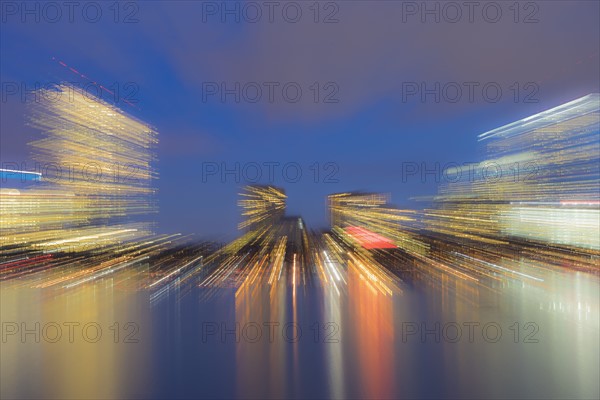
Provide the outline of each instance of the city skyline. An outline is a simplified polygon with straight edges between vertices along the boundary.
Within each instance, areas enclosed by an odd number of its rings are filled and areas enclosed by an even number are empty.
[[[85,205],[94,197],[106,200],[104,214],[99,213],[92,218],[110,220],[110,214],[132,217],[137,214],[145,218],[155,230],[157,223],[147,219],[159,213],[155,201],[158,176],[155,153],[159,138],[158,133],[150,126],[129,116],[116,106],[78,90],[74,86],[62,85],[41,89],[33,95],[38,99],[28,118],[45,138],[30,142],[35,168],[31,170],[19,170],[19,163],[3,163],[1,173],[4,193],[21,194],[17,187],[66,190],[68,195],[88,193]],[[465,164],[454,163],[429,169],[424,163],[402,163],[401,179],[432,177],[439,185],[437,193],[421,203],[424,207],[403,210],[393,207],[387,210],[390,221],[408,221],[412,230],[437,230],[423,215],[429,206],[459,201],[471,206],[464,190],[472,190],[475,195],[490,200],[535,205],[534,200],[546,205],[551,198],[557,206],[594,206],[594,182],[599,178],[593,173],[594,163],[593,152],[599,150],[594,138],[600,94],[594,93],[480,134],[478,140],[492,143],[487,145],[491,159]],[[223,180],[232,175],[237,183],[248,188],[267,188],[267,193],[249,193],[237,205],[251,207],[241,215],[256,214],[257,221],[272,222],[285,215],[288,199],[283,188],[270,183],[241,182],[242,169],[219,171],[220,166],[214,163],[202,171],[203,177],[215,175]],[[350,192],[327,195],[328,226],[316,226],[318,231],[337,227],[334,200],[341,205],[355,197],[358,205],[365,201],[379,206],[392,203],[391,194],[378,194],[355,190]],[[74,128],[89,123],[90,117],[76,117],[76,113],[102,116],[106,122],[97,121],[97,126],[88,126],[89,132],[73,136]],[[525,188],[532,183],[539,185],[540,180],[547,180],[557,191],[552,198],[546,194],[536,195],[533,188]],[[261,196],[278,196],[278,206],[260,211],[252,208]],[[526,134],[531,135],[529,151],[518,150],[511,142]],[[581,140],[582,155],[563,155],[560,146],[569,147]],[[587,246],[598,247],[592,238],[597,232],[591,231],[579,234]],[[136,129],[140,132],[119,139],[119,132],[124,123],[128,130]],[[247,229],[255,223],[252,219],[238,222],[238,230]],[[97,146],[107,152],[94,154],[92,147],[88,148],[91,139]],[[89,222],[92,216],[75,218],[79,224]],[[511,188],[512,195],[508,197],[501,195],[504,187]],[[387,229],[392,236],[398,222],[392,222]],[[107,124],[113,126],[114,132],[105,136]],[[543,132],[553,126],[557,126],[556,134]],[[124,150],[141,151],[138,156],[127,154]],[[352,210],[353,218],[358,218],[361,209]],[[566,174],[573,176],[561,182],[559,177]],[[494,198],[493,190],[499,190],[500,197]],[[581,135],[582,139],[570,138],[572,134]],[[274,165],[268,164],[272,178]],[[254,168],[262,168],[258,163],[251,163]],[[513,229],[530,230],[529,226]],[[204,240],[223,239],[214,236]],[[578,180],[584,185],[577,189]],[[449,233],[446,227],[439,232]],[[485,213],[495,212],[489,208]],[[160,232],[169,234],[182,232]],[[80,153],[74,156],[72,150]]]
[[[523,399],[600,399],[600,14],[600,2],[584,0],[488,1],[206,1],[202,0],[84,1],[0,0],[0,393],[1,399]]]
[[[516,24],[514,11],[505,7],[501,21],[489,24],[478,11],[475,22],[468,22],[465,9],[458,24],[429,14],[424,24],[418,11],[402,22],[403,4],[353,2],[335,9],[320,9],[320,19],[333,13],[337,22],[314,24],[314,11],[305,6],[300,23],[293,24],[281,19],[251,23],[232,14],[222,22],[219,5],[214,15],[208,2],[171,7],[156,1],[151,7],[122,8],[115,23],[115,10],[104,8],[101,20],[94,23],[84,20],[79,9],[70,25],[66,9],[57,23],[50,22],[45,15],[21,15],[24,10],[5,10],[1,42],[3,51],[0,72],[3,85],[1,125],[2,131],[1,160],[31,166],[27,143],[38,134],[24,120],[35,98],[29,93],[38,87],[70,81],[153,126],[162,134],[157,167],[160,174],[158,229],[162,232],[178,231],[234,238],[237,226],[235,195],[240,187],[231,174],[223,183],[219,175],[202,176],[203,166],[234,169],[237,162],[253,178],[256,170],[250,163],[259,163],[266,178],[270,167],[264,163],[278,163],[272,184],[286,187],[291,213],[302,214],[310,226],[327,227],[325,197],[330,193],[360,190],[391,193],[394,202],[404,208],[419,208],[411,196],[433,196],[438,188],[434,178],[413,177],[402,182],[402,163],[425,163],[426,168],[479,161],[476,135],[600,90],[598,52],[596,42],[598,5],[593,2],[545,2],[533,16],[540,22],[525,24],[525,17],[535,12],[523,5]],[[286,83],[296,83],[302,88],[302,98],[294,104],[280,92]],[[289,166],[289,180],[281,172],[285,163],[297,163],[303,176],[295,183],[295,166]],[[280,84],[270,103],[268,81]],[[262,91],[261,101],[252,103],[257,84]],[[507,43],[517,43],[506,56],[500,56]],[[92,37],[102,45],[94,46],[83,38]],[[338,44],[332,51],[322,37]],[[307,53],[320,58],[318,69]],[[82,31],[77,35],[68,34],[73,27]],[[123,23],[127,15],[138,22]],[[159,34],[164,27],[172,36]],[[494,98],[498,86],[502,96]],[[463,95],[455,102],[457,90]]]

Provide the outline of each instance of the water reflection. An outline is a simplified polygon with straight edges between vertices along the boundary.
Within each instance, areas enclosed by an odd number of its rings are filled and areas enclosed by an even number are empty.
[[[468,397],[487,398],[510,397],[599,397],[599,279],[595,274],[555,268],[523,257],[509,263],[522,265],[521,272],[535,265],[536,277],[544,281],[520,279],[481,283],[450,274],[411,272],[392,294],[376,289],[356,265],[343,270],[345,285],[338,287],[317,280],[307,283],[293,257],[281,271],[281,278],[270,283],[259,259],[245,278],[252,283],[218,290],[201,287],[194,281],[167,289],[158,300],[149,301],[154,292],[135,290],[148,272],[122,270],[111,276],[64,289],[34,287],[44,280],[43,274],[1,283],[2,337],[1,398],[107,398],[160,397],[331,398]]]
[[[135,342],[140,340],[139,326],[148,326],[150,313],[146,303],[135,292],[119,290],[117,279],[110,279],[93,285],[83,286],[67,292],[48,291],[41,289],[24,289],[2,285],[1,313],[3,329],[1,366],[3,398],[115,398],[132,396],[145,385],[149,370],[150,354]],[[143,332],[147,339],[150,332]]]

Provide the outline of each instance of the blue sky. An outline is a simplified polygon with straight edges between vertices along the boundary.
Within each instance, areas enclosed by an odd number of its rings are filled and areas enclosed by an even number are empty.
[[[76,9],[71,23],[64,10],[60,18],[30,1],[34,14],[23,13],[20,2],[2,2],[0,75],[3,85],[1,120],[1,162],[30,161],[27,142],[40,134],[25,124],[30,101],[5,92],[7,82],[16,82],[32,89],[36,82],[77,81],[77,77],[51,58],[59,59],[104,85],[118,87],[124,94],[137,87],[135,108],[120,100],[120,108],[156,127],[160,134],[158,169],[160,173],[158,231],[196,233],[202,236],[233,237],[239,217],[236,194],[244,182],[228,176],[224,183],[217,175],[202,180],[203,162],[231,167],[259,163],[266,178],[264,163],[277,162],[273,183],[287,189],[289,214],[302,214],[311,228],[327,227],[325,196],[329,193],[351,190],[389,191],[395,204],[408,207],[422,207],[410,197],[435,194],[437,183],[431,178],[401,180],[402,162],[423,163],[427,165],[481,161],[483,151],[476,143],[476,134],[599,90],[600,3],[593,1],[541,1],[533,8],[510,9],[511,2],[496,2],[503,16],[493,23],[476,8],[471,23],[465,13],[454,24],[449,10],[440,9],[440,22],[419,10],[413,16],[406,7],[412,2],[319,2],[319,22],[315,23],[314,2],[294,2],[303,14],[295,24],[287,21],[277,8],[270,23],[262,2],[262,18],[252,24],[242,13],[238,23],[232,15],[221,15],[222,2],[146,1],[133,6],[122,2],[117,16],[111,2],[97,2],[103,14],[95,23]],[[218,96],[208,96],[205,89],[212,81],[232,89],[237,81],[242,85],[270,82],[300,86],[303,95],[297,103],[288,102],[277,88],[272,103],[264,97],[254,104],[243,97],[238,104],[230,94],[223,103]],[[449,90],[437,103],[431,94],[422,99],[406,92],[415,85],[433,88],[437,82]],[[297,183],[283,177],[281,167],[287,163],[301,166],[302,176]],[[488,101],[480,88],[492,86],[503,89],[497,102]],[[451,103],[453,84],[463,87],[462,99]],[[474,100],[467,99],[465,82],[475,82]],[[245,3],[229,2],[229,6],[250,13]],[[319,102],[314,101],[314,82],[319,83]],[[333,103],[324,103],[325,96],[334,92]],[[323,181],[331,172],[337,183]],[[323,23],[328,14],[339,22]],[[527,93],[537,102],[524,102]],[[320,172],[315,183],[315,162]],[[127,15],[135,23],[122,23]]]

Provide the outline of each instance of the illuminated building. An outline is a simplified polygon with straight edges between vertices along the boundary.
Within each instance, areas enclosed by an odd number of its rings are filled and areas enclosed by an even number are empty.
[[[600,250],[599,186],[600,182],[600,95],[592,94],[479,135],[479,140],[486,144],[488,159],[479,165],[477,174],[472,180],[445,184],[436,198],[437,208],[425,212],[428,228],[434,232],[493,243],[503,242],[510,238],[566,246]]]
[[[244,219],[239,225],[239,229],[253,230],[274,225],[285,215],[286,197],[284,190],[273,186],[251,185],[245,187],[243,192],[239,194],[242,197],[238,204],[242,209],[242,215]]]
[[[353,192],[328,195],[328,207],[332,230],[342,237],[348,238],[366,249],[383,248],[392,248],[399,247],[406,250],[417,251],[422,251],[424,246],[415,233],[412,224],[415,220],[414,211],[397,209],[389,204],[390,197],[386,194]]]
[[[41,101],[34,104],[30,117],[30,124],[42,132],[43,137],[30,143],[33,150],[32,158],[36,163],[37,172],[24,172],[25,175],[35,175],[29,187],[17,190],[3,190],[0,194],[2,217],[0,232],[0,246],[28,250],[41,250],[45,252],[87,250],[144,236],[152,233],[148,215],[155,212],[153,180],[158,177],[151,164],[155,161],[154,149],[157,143],[157,131],[106,102],[82,93],[66,85],[61,85],[51,89],[43,89],[46,93],[40,96]],[[16,173],[4,170],[3,175]]]

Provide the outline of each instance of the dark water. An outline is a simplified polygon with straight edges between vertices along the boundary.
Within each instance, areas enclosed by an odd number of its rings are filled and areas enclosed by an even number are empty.
[[[494,287],[484,287],[448,277],[434,283],[423,282],[403,287],[401,293],[386,296],[355,275],[349,273],[346,287],[338,294],[334,288],[316,284],[295,286],[284,280],[274,286],[262,284],[239,289],[212,290],[184,286],[160,294],[133,289],[128,272],[66,290],[36,289],[27,281],[4,282],[2,288],[1,398],[119,398],[198,397],[285,398],[599,398],[599,283],[596,275],[567,271],[545,271],[542,283],[506,282]]]

